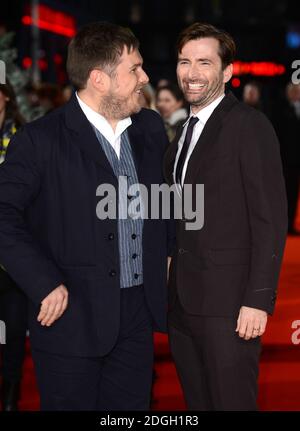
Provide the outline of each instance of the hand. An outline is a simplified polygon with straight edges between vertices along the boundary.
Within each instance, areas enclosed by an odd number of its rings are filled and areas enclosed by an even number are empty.
[[[240,337],[246,340],[260,336],[264,334],[266,327],[268,317],[267,312],[263,311],[263,310],[242,306],[240,310],[239,316],[237,321],[237,325],[236,332],[238,332]]]
[[[43,326],[51,326],[55,320],[59,319],[66,309],[68,304],[68,292],[65,286],[62,284],[55,289],[42,301],[41,305],[40,312],[37,319],[41,324]]]

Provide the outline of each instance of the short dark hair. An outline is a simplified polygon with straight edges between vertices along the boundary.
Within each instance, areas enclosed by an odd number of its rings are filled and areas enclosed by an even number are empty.
[[[230,34],[223,30],[217,28],[210,24],[197,22],[185,29],[181,32],[177,41],[177,53],[181,53],[182,50],[185,44],[190,41],[209,37],[214,38],[219,41],[219,55],[221,59],[222,63],[222,69],[224,70],[227,66],[233,62],[236,54],[236,46],[234,41]]]
[[[117,65],[125,47],[130,51],[139,48],[139,41],[129,28],[122,27],[118,25],[106,22],[96,22],[88,24],[81,28],[71,41],[68,48],[67,64],[66,65],[69,78],[71,82],[77,90],[85,88],[90,72],[97,67],[101,68],[111,74]]]
[[[161,91],[165,90],[170,92],[177,101],[184,101],[184,96],[182,92],[179,88],[179,87],[174,84],[170,84],[159,87],[156,91],[156,97],[158,97]]]

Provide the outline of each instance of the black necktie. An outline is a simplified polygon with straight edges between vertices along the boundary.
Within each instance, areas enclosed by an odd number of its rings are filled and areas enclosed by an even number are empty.
[[[181,184],[181,180],[183,168],[186,157],[191,140],[193,132],[194,125],[200,120],[196,117],[191,117],[189,121],[184,141],[179,158],[177,163],[176,172],[176,182],[177,184]]]

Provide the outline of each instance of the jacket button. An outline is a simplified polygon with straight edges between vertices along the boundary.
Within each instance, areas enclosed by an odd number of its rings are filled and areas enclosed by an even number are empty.
[[[115,270],[111,270],[109,273],[110,276],[113,277],[116,275],[116,271]]]
[[[132,234],[131,238],[132,236],[132,239],[136,239],[137,235],[136,234]]]
[[[179,254],[183,254],[187,251],[184,249],[180,248],[179,250]]]
[[[132,256],[133,259],[136,259],[137,255],[135,252]]]
[[[134,276],[135,279],[138,279],[139,275],[135,273]]]
[[[109,233],[108,238],[109,240],[113,240],[114,238],[114,234],[113,233]]]

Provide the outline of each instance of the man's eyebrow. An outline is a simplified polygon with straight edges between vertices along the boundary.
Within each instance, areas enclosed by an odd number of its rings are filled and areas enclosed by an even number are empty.
[[[195,60],[200,61],[205,61],[212,62],[212,60],[207,58],[198,58]],[[179,61],[191,61],[187,58],[181,57],[179,55],[178,60]]]
[[[144,65],[143,64],[143,61],[142,60],[136,63],[132,64],[130,68],[134,68],[140,66]]]

